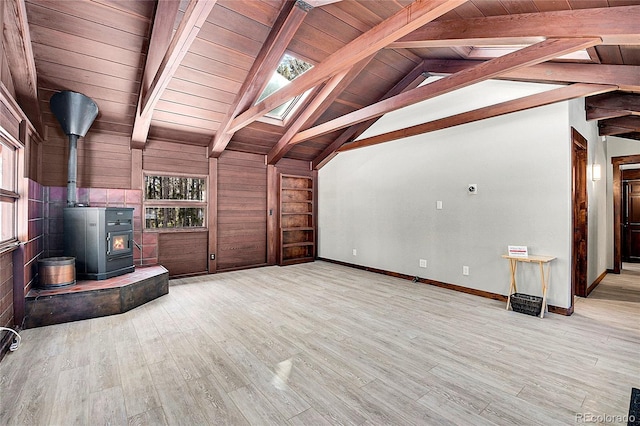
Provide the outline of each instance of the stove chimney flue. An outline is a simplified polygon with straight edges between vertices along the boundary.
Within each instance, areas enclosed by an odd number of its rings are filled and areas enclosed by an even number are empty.
[[[60,124],[64,133],[68,135],[70,145],[68,167],[67,202],[67,207],[75,207],[76,203],[77,167],[77,142],[79,137],[84,137],[98,114],[98,108],[95,102],[91,99],[83,94],[71,91],[62,91],[53,95],[50,100],[50,107],[52,112]]]

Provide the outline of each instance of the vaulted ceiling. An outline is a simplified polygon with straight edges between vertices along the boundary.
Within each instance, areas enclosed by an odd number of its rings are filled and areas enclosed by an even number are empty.
[[[232,150],[264,154],[271,164],[284,157],[311,161],[317,168],[350,143],[384,113],[490,78],[562,83],[572,88],[460,117],[419,129],[425,131],[577,97],[587,97],[587,120],[599,120],[601,134],[640,139],[640,0],[427,0],[414,3],[408,0],[285,1],[281,0],[180,0],[144,1],[114,0],[6,0],[4,12],[18,16],[14,35],[5,25],[5,36],[16,49],[34,57],[20,65],[25,74],[14,78],[19,101],[37,127],[39,122],[44,136],[60,131],[47,103],[53,93],[60,90],[76,90],[94,99],[101,111],[92,128],[130,138],[132,148],[143,148],[149,138],[208,147],[211,157]],[[314,68],[260,103],[255,102],[285,52],[314,64]],[[303,105],[284,122],[264,119],[266,113],[283,102],[310,89]],[[417,87],[431,74],[441,74],[447,77]]]

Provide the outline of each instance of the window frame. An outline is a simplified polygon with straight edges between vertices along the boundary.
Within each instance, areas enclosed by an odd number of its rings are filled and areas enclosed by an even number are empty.
[[[208,211],[209,182],[208,175],[191,174],[172,172],[157,172],[144,170],[143,175],[142,206],[142,230],[145,232],[187,232],[204,230],[208,229]],[[205,187],[203,201],[189,200],[174,200],[168,199],[164,200],[153,200],[147,199],[146,192],[146,177],[167,177],[182,178],[203,179],[205,183]],[[172,227],[162,228],[155,228],[147,227],[146,222],[146,212],[147,208],[181,208],[179,207],[192,208],[204,208],[203,226]]]
[[[0,187],[0,203],[9,203],[13,205],[13,215],[11,237],[5,240],[0,240],[0,254],[15,247],[19,242],[19,210],[18,205],[21,198],[19,193],[20,185],[19,179],[20,173],[20,158],[21,160],[20,150],[24,148],[22,144],[11,135],[4,127],[0,126],[0,142],[2,145],[0,152],[6,149],[10,149],[12,153],[11,160],[13,164],[12,171],[12,188]]]

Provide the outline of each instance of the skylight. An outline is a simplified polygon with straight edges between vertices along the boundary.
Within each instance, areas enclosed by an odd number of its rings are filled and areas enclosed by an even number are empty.
[[[287,54],[285,54],[264,90],[258,98],[256,104],[260,102],[281,88],[287,85],[296,78],[308,70],[313,67],[313,65]],[[266,114],[267,117],[284,120],[288,114],[296,108],[302,98],[306,96],[308,92],[288,101]]]

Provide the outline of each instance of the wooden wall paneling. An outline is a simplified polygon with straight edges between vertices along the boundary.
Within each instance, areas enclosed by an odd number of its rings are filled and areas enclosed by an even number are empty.
[[[141,149],[131,149],[131,182],[130,189],[136,189],[143,190],[143,153]]]
[[[218,218],[217,271],[228,270],[263,265],[267,264],[267,168],[262,155],[225,151],[218,159]]]
[[[113,134],[104,134],[90,129],[86,136],[78,142],[78,182],[80,187],[125,188],[131,188],[131,153],[126,136]]]
[[[273,165],[268,165],[267,168],[267,263],[270,265],[274,265],[279,262],[279,249],[279,235],[278,228],[279,209],[278,176],[277,168]]]
[[[85,137],[80,139],[78,145],[78,187],[131,188],[131,153],[128,147],[128,138],[122,135],[101,133],[92,128]],[[43,144],[43,154],[47,164],[43,169],[42,183],[47,186],[66,186],[66,180],[68,156],[68,146],[67,137],[60,132],[59,128],[48,129],[47,143]]]
[[[173,277],[206,273],[208,264],[207,260],[208,242],[208,234],[205,229],[204,231],[182,232],[166,232],[158,234],[158,263],[165,267],[169,271],[169,275]]]
[[[209,158],[208,201],[208,217],[207,221],[208,233],[208,273],[217,273],[217,255],[218,215],[218,158]]]
[[[206,147],[202,147],[150,139],[145,147],[143,154],[143,169],[156,172],[192,173],[198,175],[207,175],[209,171],[208,157],[206,155]]]

